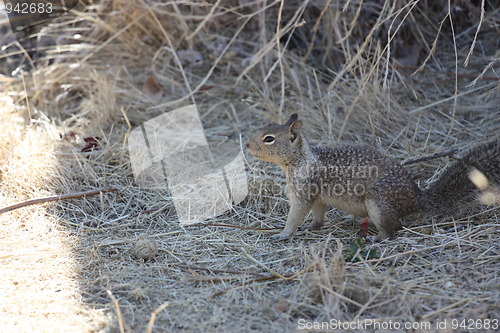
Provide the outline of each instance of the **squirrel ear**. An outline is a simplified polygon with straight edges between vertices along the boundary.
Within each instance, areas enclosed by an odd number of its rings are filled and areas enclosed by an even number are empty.
[[[294,142],[299,135],[301,131],[302,126],[302,122],[297,120],[298,121],[294,121],[289,127],[290,142]]]
[[[298,117],[299,116],[295,113],[291,115],[289,119],[286,123],[285,125],[289,126],[295,122],[297,121]]]

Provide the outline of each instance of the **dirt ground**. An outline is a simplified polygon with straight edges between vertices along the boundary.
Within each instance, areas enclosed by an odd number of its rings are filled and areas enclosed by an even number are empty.
[[[226,152],[233,159],[246,139],[265,123],[285,121],[292,113],[298,113],[310,143],[330,146],[342,143],[369,145],[402,162],[455,149],[459,152],[499,135],[500,129],[499,89],[500,7],[498,1],[449,0],[429,1],[270,1],[222,0],[214,1],[105,0],[83,1],[68,13],[22,36],[9,35],[7,19],[2,21],[0,64],[0,209],[20,202],[66,194],[73,197],[30,205],[0,214],[0,332],[293,332],[297,331],[408,332],[495,332],[500,325],[500,227],[498,206],[483,206],[458,216],[412,216],[404,221],[404,228],[395,239],[354,248],[361,220],[333,208],[328,211],[326,226],[317,232],[300,231],[288,241],[276,241],[268,237],[283,228],[289,206],[284,191],[285,178],[279,167],[254,159],[244,150],[249,193],[246,199],[227,212],[196,225],[180,225],[169,190],[141,188],[134,178],[127,141],[132,130],[149,120],[185,105],[196,104],[213,156]],[[421,189],[434,182],[454,158],[447,156],[407,165]],[[77,193],[104,189],[114,190],[86,196]]]

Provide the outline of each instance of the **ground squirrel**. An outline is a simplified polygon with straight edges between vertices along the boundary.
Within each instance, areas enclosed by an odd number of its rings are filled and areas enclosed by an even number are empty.
[[[334,148],[311,147],[302,133],[302,122],[298,120],[297,114],[293,114],[284,125],[272,124],[261,129],[246,141],[246,146],[252,155],[259,159],[277,164],[283,168],[286,176],[287,190],[290,201],[290,209],[285,227],[280,234],[272,236],[279,239],[291,236],[308,213],[312,210],[314,219],[308,229],[317,229],[322,227],[327,204],[357,216],[366,217],[375,224],[379,232],[377,239],[392,238],[401,227],[399,219],[409,214],[419,212],[452,212],[465,203],[473,201],[478,191],[468,177],[468,171],[473,168],[480,170],[493,184],[500,184],[500,142],[499,137],[475,147],[442,173],[444,174],[426,190],[421,190],[401,164],[374,149],[364,146],[342,146]]]

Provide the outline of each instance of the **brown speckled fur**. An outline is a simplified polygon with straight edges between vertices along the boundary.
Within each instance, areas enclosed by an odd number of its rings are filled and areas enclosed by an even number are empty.
[[[483,172],[489,180],[496,184],[500,181],[500,144],[498,139],[479,145],[464,155],[463,159],[450,166],[436,182],[426,191],[419,189],[408,172],[397,162],[374,149],[364,146],[342,146],[334,148],[311,147],[301,132],[302,123],[294,113],[285,125],[274,124],[262,128],[247,141],[246,145],[252,155],[260,159],[280,165],[285,171],[287,183],[287,190],[290,201],[290,210],[285,228],[274,238],[287,238],[293,234],[309,211],[313,211],[313,221],[308,229],[319,229],[323,224],[326,207],[330,205],[360,217],[368,217],[376,226],[379,232],[378,238],[392,238],[401,227],[399,220],[406,215],[417,212],[450,212],[467,202],[473,201],[477,191],[466,173],[473,167]]]

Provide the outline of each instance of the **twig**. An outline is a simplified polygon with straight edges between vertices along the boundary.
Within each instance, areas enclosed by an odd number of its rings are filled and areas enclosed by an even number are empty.
[[[314,263],[302,270],[298,272],[289,274],[282,275],[278,273],[259,262],[248,254],[246,250],[242,248],[243,253],[251,260],[258,265],[263,268],[271,272],[271,276],[260,277],[241,283],[240,287],[250,284],[258,282],[272,280],[277,279],[281,279],[287,281],[292,280],[303,274],[307,272],[317,264]],[[213,298],[221,295],[234,288],[233,287],[214,293],[211,297]]]
[[[321,21],[324,15],[327,11],[329,8],[330,4],[333,0],[327,0],[324,7],[316,21],[314,26],[313,29],[312,37],[311,37],[309,46],[305,55],[303,58],[304,63],[305,62],[311,53],[315,45],[314,42],[316,41],[316,37],[319,27]],[[352,24],[352,26],[350,30],[342,40],[338,41],[339,44],[345,40],[350,34],[351,33],[355,25],[356,24]],[[362,1],[359,5],[358,10],[356,13],[357,14],[359,13],[362,6]],[[356,16],[353,21],[356,21],[359,15],[356,15]]]
[[[145,331],[145,333],[151,333],[153,328],[154,323],[157,315],[167,307],[169,306],[169,302],[164,302],[164,303],[154,310],[154,311],[151,315],[148,325]]]
[[[481,29],[485,14],[485,1],[483,0],[481,2],[481,10],[479,22],[470,48],[465,61],[464,60],[464,64],[465,68],[468,64],[471,56],[475,47],[477,39],[477,37]]]
[[[256,278],[252,280],[247,281],[241,284],[240,287],[254,283],[264,281],[273,280],[283,278],[286,280],[290,280],[295,278],[304,273],[310,270],[315,264],[312,264],[312,265],[301,271],[297,273],[281,275],[279,276],[274,275]],[[232,287],[220,291],[212,295],[211,298],[214,298],[223,294],[232,289],[235,289]]]
[[[110,290],[106,290],[106,291],[108,295],[111,299],[114,305],[116,313],[117,313],[118,321],[119,323],[120,333],[125,333],[124,325],[124,321],[118,301],[115,296],[114,296]]]
[[[474,297],[465,298],[458,301],[454,303],[442,308],[428,313],[422,316],[421,319],[424,320],[453,308],[460,306],[464,303],[466,303],[473,300],[478,300],[481,298],[477,297],[476,297],[472,296]]]
[[[211,272],[216,273],[223,273],[234,274],[243,275],[247,274],[251,275],[262,276],[262,273],[252,272],[244,272],[228,270],[217,269],[202,267],[190,265],[182,263],[174,263],[176,264],[172,264],[177,267],[182,268],[193,270],[199,270]]]
[[[428,67],[425,67],[421,69],[424,70],[434,73],[441,74],[447,76],[452,76],[454,77],[455,75],[460,78],[469,78],[473,79],[477,78],[477,74],[460,73],[456,74],[453,72],[446,71],[440,70],[435,70]],[[390,67],[397,70],[400,69],[408,69],[414,71],[418,70],[421,66],[403,65],[395,65],[389,64]],[[499,79],[496,77],[481,77],[481,79],[489,81],[496,81]],[[402,73],[406,76],[409,76],[404,73]]]
[[[2,214],[14,210],[27,206],[32,205],[55,201],[78,198],[100,194],[101,193],[117,191],[117,188],[107,188],[103,189],[88,191],[73,193],[66,194],[34,199],[22,202],[0,209],[0,214]]]
[[[455,243],[453,240],[446,243],[433,246],[426,247],[419,249],[412,250],[399,253],[385,257],[377,259],[370,259],[363,262],[359,262],[360,264],[371,263],[376,264],[385,261],[397,258],[404,256],[413,254],[427,251],[442,248],[446,248],[446,247]],[[359,263],[354,263],[355,265]]]
[[[152,209],[148,209],[144,211],[142,211],[137,215],[141,214],[145,214],[157,211],[159,209],[157,208],[150,208]]]
[[[269,272],[274,276],[275,276],[279,278],[287,280],[289,278],[280,274],[271,268],[268,267],[262,263],[257,260],[248,253],[245,248],[241,248],[243,254],[253,262],[260,267]]]
[[[243,283],[242,283],[240,287],[257,282],[271,280],[277,279],[280,277],[272,275],[274,276],[270,276],[262,277],[247,281]],[[232,289],[234,288],[232,287],[230,288],[228,288],[215,293],[210,297],[213,298],[214,298],[223,294]],[[288,277],[293,275],[295,274],[286,274],[288,275],[284,275],[284,277]]]
[[[407,165],[421,162],[426,161],[437,158],[445,156],[447,156],[460,159],[460,157],[454,154],[458,151],[455,149],[449,151],[433,155],[420,158],[412,160],[407,161],[401,164],[403,165]]]
[[[240,229],[244,230],[263,231],[273,231],[277,229],[282,229],[282,227],[268,228],[258,228],[246,227],[234,225],[219,223],[196,223],[189,226],[207,226],[220,227],[224,227]]]

